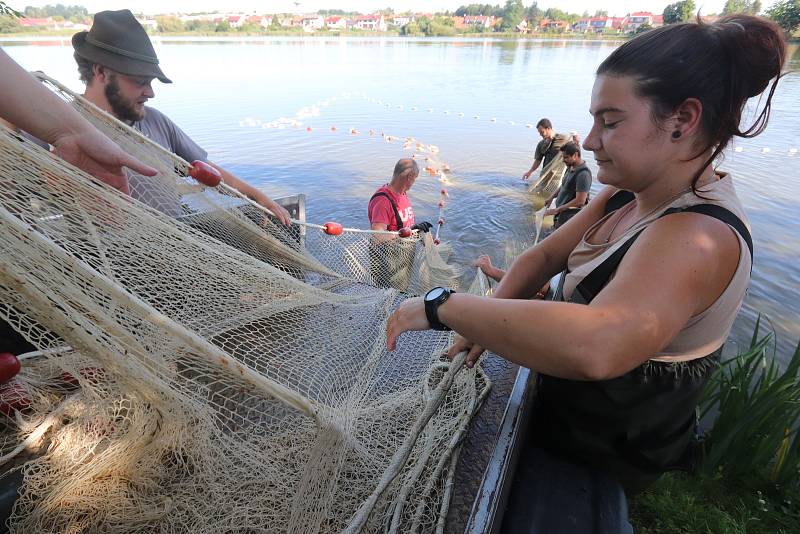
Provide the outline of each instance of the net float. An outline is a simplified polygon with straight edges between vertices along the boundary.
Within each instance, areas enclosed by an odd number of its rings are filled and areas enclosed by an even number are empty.
[[[18,374],[21,368],[20,362],[14,354],[6,352],[0,353],[0,383],[5,383]]]
[[[69,372],[63,371],[55,381],[54,388],[61,390],[69,390],[76,389],[80,384],[78,378]],[[105,377],[105,372],[103,368],[90,367],[79,369],[79,375],[93,385],[99,384]]]
[[[324,232],[329,235],[336,236],[341,235],[343,231],[343,228],[341,224],[334,222],[326,222],[323,226]]]
[[[444,218],[440,218],[438,221],[438,225],[442,226],[443,224],[444,226],[445,222]]]
[[[312,126],[311,128],[310,126],[306,128],[306,131],[311,132],[313,131]]]
[[[222,176],[218,170],[209,164],[200,160],[196,160],[191,163],[189,170],[189,175],[202,184],[208,187],[217,187],[222,180]]]
[[[449,194],[447,190],[448,189],[443,188],[440,191],[441,195],[448,198]]]
[[[441,208],[445,207],[445,203],[444,200],[440,200],[438,203],[438,207]]]
[[[412,236],[412,231],[411,229],[407,227],[402,227],[398,232],[399,236],[403,238],[407,238]]]
[[[337,131],[337,128],[335,126],[331,126],[331,131]]]
[[[438,245],[442,242],[437,238],[436,237],[433,241],[433,243],[436,245]]]
[[[18,381],[11,381],[0,385],[0,412],[10,417],[14,417],[14,414],[18,411],[23,411],[31,406],[31,399],[24,387]]]

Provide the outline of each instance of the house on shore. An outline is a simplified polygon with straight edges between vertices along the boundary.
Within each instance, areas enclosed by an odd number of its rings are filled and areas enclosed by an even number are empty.
[[[324,24],[328,29],[333,30],[347,30],[347,19],[341,16],[329,16],[324,19]]]
[[[301,24],[303,31],[308,32],[313,32],[322,29],[325,24],[325,19],[320,15],[316,14],[314,15],[309,15],[302,17]]]
[[[382,14],[373,14],[369,15],[360,15],[355,18],[355,27],[360,30],[381,31],[387,31],[387,27],[385,19]]]

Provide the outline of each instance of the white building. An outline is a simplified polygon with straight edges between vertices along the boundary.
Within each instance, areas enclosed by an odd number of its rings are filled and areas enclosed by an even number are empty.
[[[386,31],[387,27],[384,16],[381,14],[375,15],[362,15],[355,18],[355,27],[362,30],[381,31]]]
[[[341,16],[330,16],[324,19],[325,25],[330,29],[347,29],[347,19]]]
[[[319,15],[309,15],[303,17],[301,22],[303,30],[306,32],[312,32],[320,29],[324,26],[325,22],[324,18]]]

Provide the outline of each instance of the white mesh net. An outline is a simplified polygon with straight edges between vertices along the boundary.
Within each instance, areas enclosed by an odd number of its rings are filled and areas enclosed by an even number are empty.
[[[157,179],[132,179],[138,197],[151,207],[111,190],[8,129],[0,128],[0,316],[44,354],[23,362],[23,370],[10,386],[23,398],[4,432],[6,460],[24,445],[38,451],[23,465],[24,483],[10,523],[15,532],[217,532],[442,531],[458,443],[490,385],[481,370],[459,370],[461,358],[450,364],[440,355],[450,339],[442,332],[406,333],[397,352],[385,352],[386,317],[407,296],[391,286],[414,293],[433,285],[446,284],[456,276],[428,238],[405,238],[352,231],[333,237],[311,226],[302,240],[298,225],[284,228],[240,196],[224,188],[203,188],[185,177],[188,165],[79,99],[58,91],[131,154],[160,169]]]

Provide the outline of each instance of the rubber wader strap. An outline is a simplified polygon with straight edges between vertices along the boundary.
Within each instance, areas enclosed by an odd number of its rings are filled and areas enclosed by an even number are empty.
[[[578,284],[573,292],[570,302],[586,304],[590,303],[597,294],[601,291],[618,267],[627,252],[644,230],[644,228],[634,235],[588,275]],[[748,246],[752,260],[753,254],[753,246],[751,234],[741,220],[735,214],[720,206],[709,204],[699,204],[683,208],[672,208],[664,212],[659,218],[673,213],[690,212],[704,214],[719,220],[727,224],[740,234]],[[620,193],[616,193],[608,202],[612,200]]]
[[[370,202],[377,197],[382,196],[388,199],[393,210],[394,214],[396,218],[397,230],[403,228],[403,222],[400,215],[397,207],[395,203],[391,197],[386,193],[382,191],[378,191],[370,198]]]

